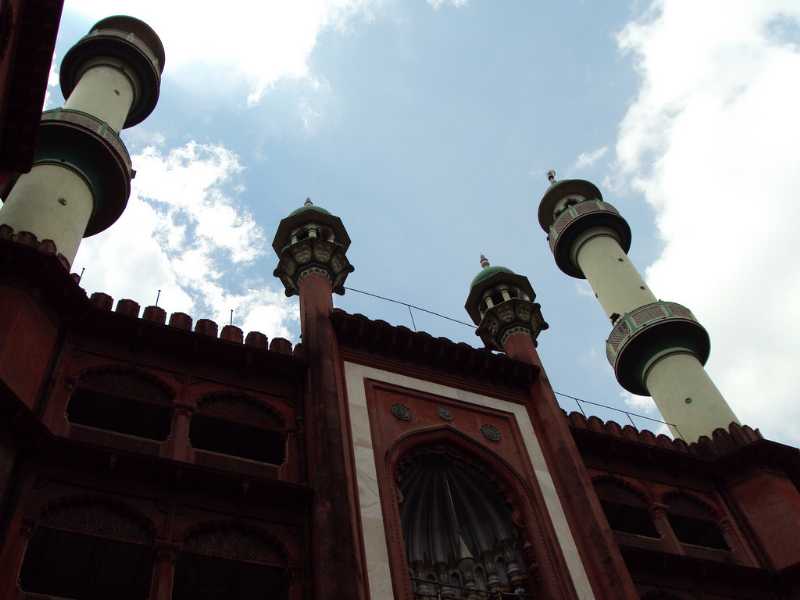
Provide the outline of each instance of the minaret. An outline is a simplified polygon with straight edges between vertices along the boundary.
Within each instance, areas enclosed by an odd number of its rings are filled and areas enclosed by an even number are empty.
[[[342,220],[307,199],[304,205],[291,213],[280,222],[272,245],[279,260],[273,274],[282,281],[287,296],[299,295],[303,354],[308,362],[304,421],[309,484],[314,488],[314,507],[310,534],[313,598],[333,598],[362,599],[366,575],[360,567],[360,554],[356,543],[360,536],[353,507],[359,504],[347,482],[354,480],[350,469],[348,444],[343,432],[347,426],[346,409],[340,401],[339,391],[345,385],[341,378],[338,346],[331,318],[333,293],[344,294],[344,281],[354,269],[346,255],[351,242]]]
[[[6,203],[0,211],[0,224],[7,224],[16,231],[29,231],[41,240],[52,239],[58,251],[72,264],[82,238],[103,231],[117,220],[125,208],[130,192],[130,180],[134,175],[129,154],[119,135],[119,129],[137,124],[148,116],[157,103],[165,56],[161,41],[154,31],[143,22],[128,16],[115,16],[100,20],[65,56],[61,64],[60,83],[66,102],[63,108],[43,112],[32,170],[0,192]]]
[[[704,368],[710,349],[710,339],[706,331],[687,308],[677,303],[657,300],[627,256],[631,241],[630,226],[613,206],[603,201],[602,195],[595,185],[585,180],[555,180],[555,171],[547,174],[551,184],[540,202],[538,216],[541,227],[545,231],[557,265],[567,275],[588,280],[601,306],[612,323],[612,330],[606,342],[606,353],[620,385],[632,394],[652,396],[673,434],[691,442],[704,435],[710,436],[716,428],[726,428],[737,419]]]

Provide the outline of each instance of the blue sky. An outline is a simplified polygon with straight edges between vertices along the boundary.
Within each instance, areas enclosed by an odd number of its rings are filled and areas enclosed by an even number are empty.
[[[83,242],[74,269],[86,268],[84,287],[151,304],[160,288],[163,308],[226,322],[231,308],[237,325],[297,339],[296,303],[286,300],[272,272],[276,260],[269,245],[279,220],[308,197],[342,217],[353,241],[349,256],[356,269],[347,284],[467,320],[463,304],[481,254],[530,278],[551,328],[540,337],[540,352],[556,390],[658,417],[650,400],[621,393],[603,353],[610,325],[585,284],[558,272],[535,216],[550,167],[562,177],[590,178],[629,220],[635,236],[630,255],[659,297],[687,304],[712,333],[710,371],[743,422],[757,426],[774,438],[796,444],[800,435],[796,364],[800,356],[800,268],[793,266],[793,236],[800,163],[793,140],[800,132],[795,107],[800,105],[800,8],[793,2],[761,2],[742,7],[723,2],[593,2],[354,0],[255,3],[231,0],[223,13],[214,2],[182,2],[66,0],[55,64],[92,23],[112,11],[142,17],[162,36],[167,57],[160,104],[144,123],[123,133],[138,172],[128,210],[114,227]],[[346,310],[410,327],[406,309],[350,292],[335,303]],[[471,329],[415,312],[416,326],[438,336],[479,344]],[[62,103],[57,86],[52,86],[48,106]]]

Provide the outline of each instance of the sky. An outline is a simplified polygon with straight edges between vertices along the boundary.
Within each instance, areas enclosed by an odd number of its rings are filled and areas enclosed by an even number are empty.
[[[127,210],[111,229],[83,241],[73,266],[87,292],[101,291],[147,305],[156,301],[167,310],[228,322],[269,335],[299,339],[296,299],[287,299],[272,272],[277,261],[270,244],[279,221],[308,197],[342,218],[354,243],[347,255],[356,268],[347,285],[468,321],[463,305],[481,254],[530,278],[550,329],[540,335],[539,350],[556,391],[659,419],[653,401],[621,391],[605,358],[604,343],[611,327],[585,281],[569,278],[557,269],[535,215],[552,167],[560,178],[590,178],[627,219],[633,230],[631,257],[659,298],[686,304],[710,332],[713,347],[707,368],[740,419],[776,441],[800,444],[800,265],[794,243],[800,216],[800,156],[795,145],[800,136],[800,5],[795,1],[657,1],[369,0],[228,1],[128,0],[66,0],[46,106],[62,104],[56,71],[66,50],[111,10],[145,19],[161,36],[167,55],[159,105],[146,122],[122,132],[137,172]],[[352,292],[335,299],[336,306],[395,324],[413,326],[407,308]],[[432,334],[480,345],[471,328],[415,311],[413,325]],[[626,416],[586,404],[585,411],[625,423]],[[663,431],[661,424],[635,417],[637,427]],[[562,395],[562,407],[575,411],[575,403]]]

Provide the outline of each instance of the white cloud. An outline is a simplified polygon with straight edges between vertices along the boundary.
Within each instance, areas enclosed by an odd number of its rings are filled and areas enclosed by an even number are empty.
[[[692,309],[711,334],[713,349],[708,369],[741,420],[778,439],[796,443],[800,436],[800,379],[796,374],[800,355],[800,264],[796,259],[797,224],[800,220],[800,156],[795,145],[800,133],[797,109],[800,104],[800,48],[796,34],[800,23],[800,6],[794,1],[729,2],[721,0],[698,3],[666,0],[656,3],[641,21],[629,24],[618,36],[619,47],[632,54],[641,79],[640,91],[621,123],[616,149],[620,172],[654,209],[664,251],[647,272],[648,282],[664,298],[681,302]]]
[[[51,91],[59,86],[59,75],[57,58],[55,54],[54,54],[48,76],[48,78],[43,105],[43,110],[48,110],[55,107],[51,105],[52,97]]]
[[[603,146],[592,151],[579,154],[572,168],[574,170],[581,170],[592,166],[606,154],[608,150],[608,146]]]
[[[222,5],[212,0],[175,1],[151,0],[118,0],[110,10],[108,0],[67,0],[66,10],[76,12],[90,20],[98,20],[112,13],[133,15],[147,22],[158,33],[165,45],[167,73],[213,94],[242,80],[247,84],[247,104],[257,104],[271,85],[283,78],[313,78],[309,71],[308,60],[320,33],[327,28],[345,31],[357,17],[372,18],[372,7],[381,0],[306,0],[302,2],[279,0],[229,0]]]
[[[239,188],[235,178],[242,169],[237,155],[222,146],[191,143],[164,151],[150,146],[131,158],[138,172],[126,210],[116,224],[104,232],[83,241],[75,262],[76,271],[87,268],[81,285],[89,291],[103,291],[117,298],[130,298],[144,305],[152,304],[161,289],[160,305],[170,312],[187,312],[197,318],[212,318],[222,325],[229,322],[229,310],[234,309],[234,322],[246,330],[260,330],[272,337],[290,335],[289,326],[296,317],[295,305],[286,299],[276,284],[263,281],[243,282],[234,285],[223,281],[227,273],[253,262],[266,253],[264,234],[248,212],[240,207],[229,190]]]
[[[584,279],[574,281],[575,285],[575,289],[578,295],[587,297],[595,299],[596,297],[589,283]]]
[[[435,9],[433,10],[438,10],[444,6],[451,6],[457,8],[465,6],[469,0],[427,0],[430,5]]]

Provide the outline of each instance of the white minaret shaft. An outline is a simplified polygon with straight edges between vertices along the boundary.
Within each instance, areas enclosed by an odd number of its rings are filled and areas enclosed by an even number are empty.
[[[589,230],[582,238],[586,241],[576,240],[576,262],[585,276],[607,316],[612,320],[645,304],[654,303],[656,299],[630,261],[611,230],[604,228]]]
[[[72,264],[92,213],[94,202],[92,190],[86,178],[68,165],[55,163],[35,164],[29,173],[23,175],[18,179],[0,212],[0,224],[7,224],[16,231],[27,231],[36,235],[39,240],[52,239],[58,251]]]
[[[632,393],[651,396],[675,435],[692,442],[738,420],[703,367],[709,348],[708,335],[688,309],[678,304],[658,301],[627,256],[630,245],[630,228],[614,207],[602,201],[600,191],[590,182],[578,180],[555,181],[551,178],[552,185],[542,200],[539,211],[540,222],[546,231],[558,266],[569,275],[587,279],[603,309],[614,325],[607,343],[607,352],[620,384]]]
[[[118,61],[99,61],[85,70],[77,84],[65,102],[64,108],[81,111],[94,115],[104,122],[116,132],[121,130],[128,116],[134,97],[134,84],[129,75],[124,72],[124,66]]]
[[[59,252],[72,264],[82,238],[103,230],[115,221],[124,209],[130,190],[131,169],[129,155],[118,135],[122,128],[139,122],[150,113],[156,104],[164,59],[163,48],[156,34],[145,24],[133,18],[119,16],[102,20],[66,54],[61,69],[61,86],[67,101],[62,109],[44,112],[34,163],[30,171],[20,176],[10,189],[0,191],[5,203],[0,212],[0,224],[6,224],[16,231],[29,231],[41,240],[51,239]]]

